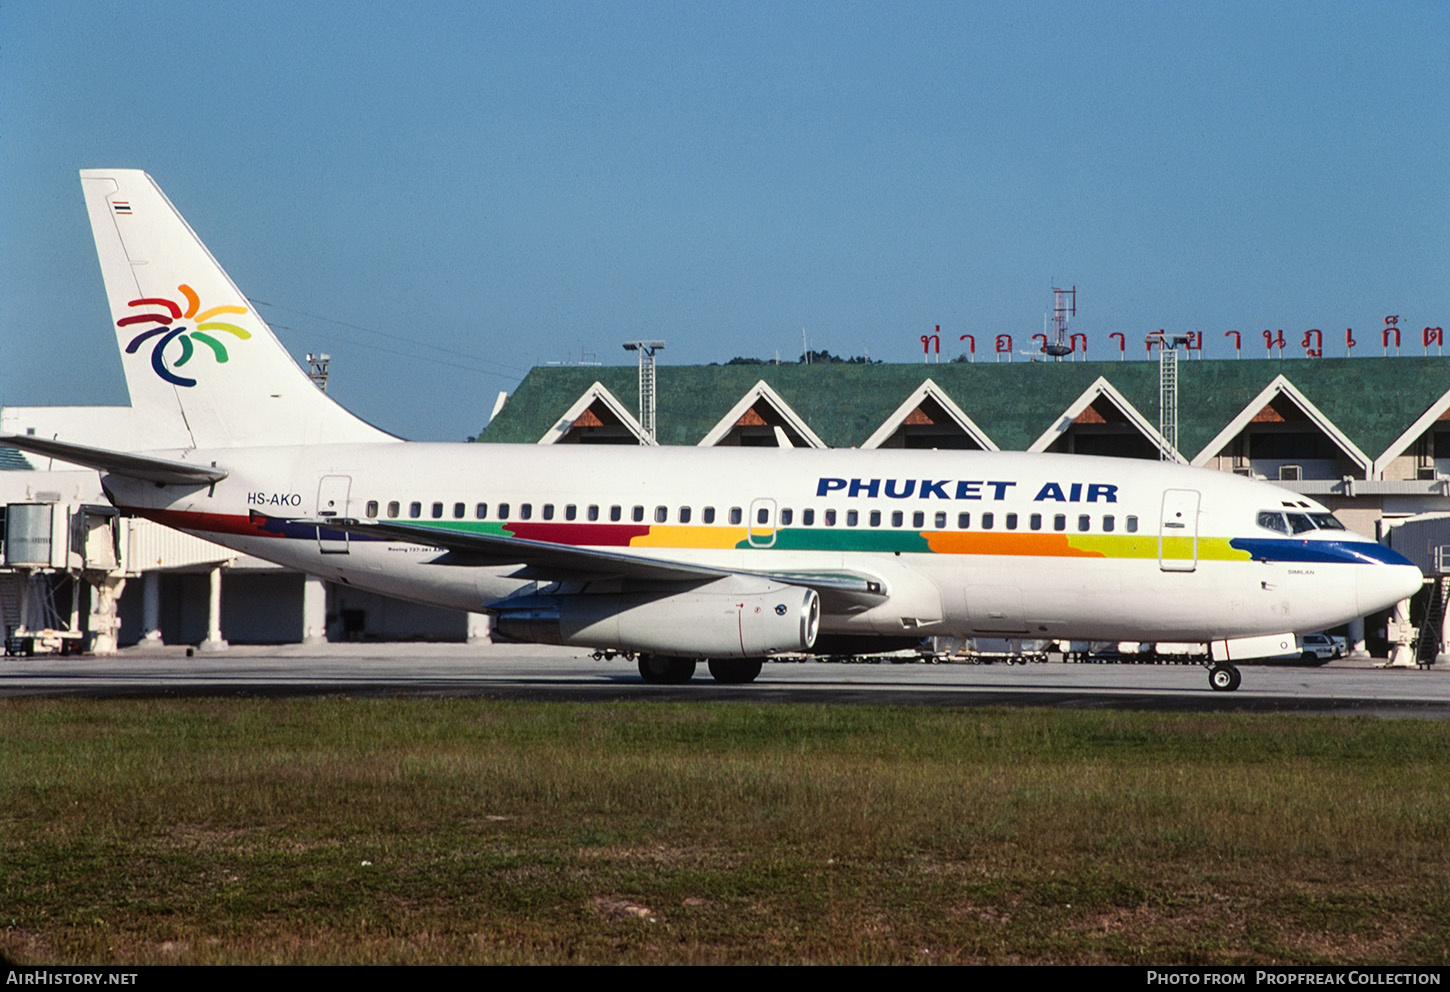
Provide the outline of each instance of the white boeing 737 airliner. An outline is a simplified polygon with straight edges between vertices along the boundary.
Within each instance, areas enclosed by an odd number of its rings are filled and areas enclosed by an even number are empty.
[[[684,448],[404,443],[352,416],[313,385],[150,177],[136,170],[93,170],[81,177],[132,404],[149,440],[132,452],[86,444],[85,438],[4,437],[2,443],[96,468],[115,507],[306,573],[414,601],[494,614],[498,634],[520,640],[637,652],[647,682],[684,682],[703,658],[720,681],[749,682],[770,654],[903,645],[933,635],[1210,643],[1212,687],[1233,690],[1240,681],[1233,661],[1277,652],[1288,634],[1324,629],[1390,606],[1420,588],[1421,573],[1403,556],[1344,529],[1324,507],[1300,495],[1231,474],[1138,460],[1001,452]]]

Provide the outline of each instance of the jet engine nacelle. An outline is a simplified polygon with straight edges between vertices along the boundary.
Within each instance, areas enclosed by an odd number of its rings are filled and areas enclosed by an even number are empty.
[[[505,637],[521,641],[704,658],[758,657],[778,653],[808,650],[814,643],[820,622],[820,599],[814,590],[789,585],[775,584],[730,589],[705,587],[681,593],[629,592],[590,594],[534,595],[492,604],[496,615],[495,631]]]

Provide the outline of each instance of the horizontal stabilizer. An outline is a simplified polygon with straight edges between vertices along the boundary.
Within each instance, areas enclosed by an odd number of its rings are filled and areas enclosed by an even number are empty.
[[[209,484],[227,478],[228,472],[220,468],[126,452],[122,452],[30,436],[0,436],[0,444],[95,469],[99,471],[140,480],[164,484]]]

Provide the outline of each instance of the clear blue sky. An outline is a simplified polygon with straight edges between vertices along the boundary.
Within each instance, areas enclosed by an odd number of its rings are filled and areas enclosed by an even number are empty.
[[[1079,286],[1079,319],[1094,358],[1117,355],[1108,333],[1124,332],[1140,359],[1142,335],[1157,328],[1203,332],[1211,356],[1227,356],[1226,330],[1242,331],[1246,354],[1263,355],[1261,330],[1284,328],[1292,355],[1305,328],[1328,330],[1330,355],[1343,354],[1343,328],[1353,326],[1368,357],[1386,314],[1401,314],[1407,354],[1419,354],[1419,328],[1450,323],[1450,3],[1320,3],[720,3],[212,3],[47,1],[0,4],[0,367],[0,403],[126,403],[76,171],[88,167],[141,167],[152,174],[295,355],[324,349],[334,356],[332,394],[369,420],[415,439],[460,439],[480,429],[499,390],[511,390],[531,365],[592,355],[609,364],[629,362],[622,340],[662,337],[667,365],[800,354],[802,327],[812,347],[894,361],[921,361],[920,335],[941,324],[945,360],[969,332],[982,352],[1004,331],[1022,348],[1041,327],[1054,283]]]

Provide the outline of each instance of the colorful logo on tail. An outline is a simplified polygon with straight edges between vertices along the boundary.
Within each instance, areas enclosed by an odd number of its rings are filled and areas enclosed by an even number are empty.
[[[212,332],[223,332],[243,341],[251,337],[250,332],[234,324],[213,319],[222,315],[248,313],[247,308],[235,305],[224,305],[201,310],[199,297],[190,286],[183,284],[177,288],[185,301],[185,307],[172,300],[156,297],[147,297],[130,301],[127,306],[157,308],[166,311],[139,313],[117,320],[117,327],[152,324],[157,325],[144,330],[131,340],[125,349],[127,354],[135,354],[144,342],[156,337],[151,354],[151,366],[164,381],[183,387],[196,386],[196,380],[177,374],[174,370],[187,365],[197,351],[196,343],[205,344],[220,365],[229,359],[227,348]],[[175,341],[180,350],[173,361],[168,362],[167,349]]]

